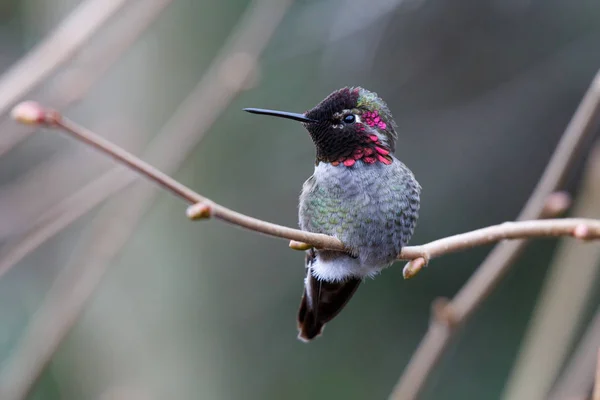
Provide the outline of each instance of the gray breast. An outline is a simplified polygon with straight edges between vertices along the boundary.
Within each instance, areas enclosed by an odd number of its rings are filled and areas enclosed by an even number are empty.
[[[390,166],[379,163],[371,165],[359,163],[350,168],[321,163],[316,167],[314,175],[305,183],[300,199],[299,219],[301,229],[313,232],[325,233],[337,237],[358,256],[363,265],[382,266],[390,264],[412,235],[418,218],[420,188],[411,171],[395,158]]]

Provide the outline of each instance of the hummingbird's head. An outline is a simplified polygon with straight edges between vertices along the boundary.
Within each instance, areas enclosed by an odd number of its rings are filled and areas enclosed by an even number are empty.
[[[244,109],[249,112],[269,115],[292,119],[302,122],[310,134],[317,150],[316,163],[323,162],[350,167],[359,161],[368,164],[382,163],[391,164],[392,160],[390,153],[395,150],[395,143],[397,138],[395,122],[385,102],[374,93],[360,87],[352,88],[346,87],[333,92],[313,108],[303,114],[297,114],[270,110],[256,109]]]

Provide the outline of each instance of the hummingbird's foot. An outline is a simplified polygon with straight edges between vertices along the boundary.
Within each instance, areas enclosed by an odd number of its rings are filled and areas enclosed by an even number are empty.
[[[314,248],[314,246],[306,243],[293,240],[292,239],[289,243],[289,247],[294,250],[303,251],[309,250]],[[345,253],[349,256],[354,259],[358,259],[358,253],[354,250],[346,250]]]

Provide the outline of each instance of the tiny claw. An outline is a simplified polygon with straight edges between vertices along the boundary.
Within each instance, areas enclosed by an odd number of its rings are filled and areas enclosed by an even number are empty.
[[[207,219],[211,217],[212,212],[212,208],[208,203],[204,202],[199,202],[188,207],[186,211],[187,217],[192,220]]]
[[[419,273],[423,267],[427,266],[427,260],[423,257],[419,257],[412,260],[407,263],[403,269],[403,276],[405,280],[411,279]]]
[[[291,240],[289,244],[289,247],[294,250],[304,251],[312,248],[315,246],[306,243],[293,240]]]
[[[32,101],[26,101],[20,103],[13,108],[11,112],[11,117],[17,121],[24,124],[32,125],[36,125],[44,123],[46,115],[46,111],[39,103]]]

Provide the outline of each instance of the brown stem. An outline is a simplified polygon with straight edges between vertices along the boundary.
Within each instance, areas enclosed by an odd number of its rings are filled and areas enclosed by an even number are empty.
[[[210,216],[259,233],[310,244],[315,247],[336,250],[343,250],[343,244],[337,239],[327,235],[311,233],[278,225],[247,216],[222,206],[201,195],[125,150],[87,129],[72,122],[55,111],[48,110],[36,103],[26,102],[15,108],[14,114],[15,118],[24,122],[31,122],[61,129],[75,138],[97,149],[146,177],[190,203],[198,206],[196,211],[192,210],[191,217],[197,217],[196,212],[206,217]],[[600,238],[600,221],[591,219],[554,219],[514,222],[508,222],[440,239],[423,245],[405,247],[398,256],[399,259],[413,260],[422,258],[426,263],[429,259],[450,253],[507,239],[517,239],[535,237],[573,236],[585,240]]]
[[[275,224],[262,221],[242,214],[217,204],[211,201],[123,149],[87,129],[80,126],[54,112],[44,112],[44,122],[50,126],[57,126],[74,137],[101,151],[150,179],[192,204],[199,203],[210,203],[212,217],[258,232],[287,239],[308,242],[317,247],[325,247],[340,250],[344,248],[340,241],[324,234],[313,234]]]

